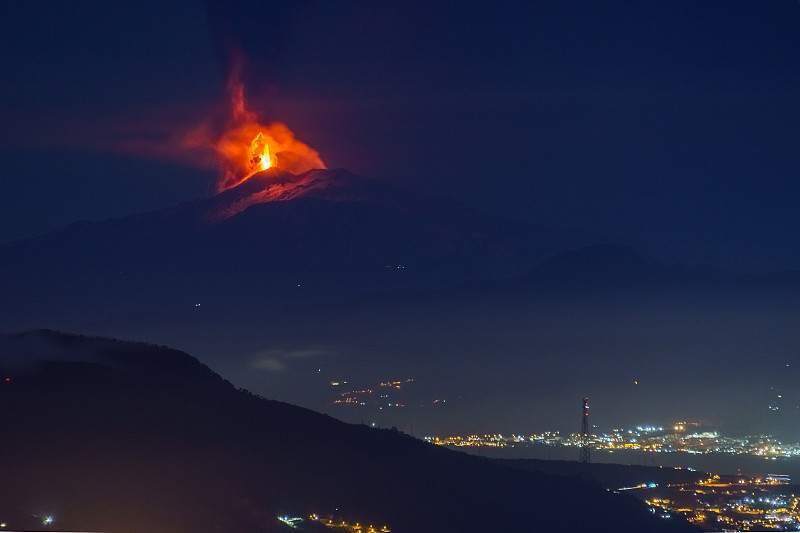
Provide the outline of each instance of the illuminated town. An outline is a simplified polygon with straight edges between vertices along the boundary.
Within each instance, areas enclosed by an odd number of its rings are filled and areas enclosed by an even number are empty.
[[[389,393],[402,390],[405,386],[413,382],[412,377],[404,380],[387,381],[381,382],[375,387],[364,388],[352,390],[346,390],[340,393],[337,398],[333,401],[333,405],[360,406],[373,405],[381,408],[386,407],[401,408],[405,407],[405,403],[401,401],[391,401]],[[348,381],[332,381],[330,386],[335,387],[346,386]]]
[[[697,472],[698,479],[671,483],[657,483],[650,479],[631,487],[609,487],[613,492],[629,494],[645,502],[652,513],[664,519],[684,519],[705,530],[718,531],[800,531],[800,489],[786,474],[772,474],[757,476],[704,474]],[[703,454],[716,453],[754,456],[770,459],[800,456],[800,444],[786,444],[768,435],[728,437],[713,431],[703,431],[699,423],[683,421],[667,427],[640,426],[633,429],[614,429],[611,433],[590,435],[588,441],[593,451],[639,450],[645,452]],[[425,437],[426,441],[438,445],[453,447],[501,448],[540,445],[559,447],[582,447],[581,434],[575,433],[565,435],[551,431],[528,436],[499,434],[438,437]]]
[[[715,431],[697,431],[699,424],[695,422],[679,422],[670,427],[645,427],[639,426],[634,429],[615,429],[609,434],[593,434],[588,436],[589,447],[593,450],[636,450],[661,453],[680,452],[694,454],[719,453],[752,455],[768,458],[800,456],[800,443],[786,444],[768,435],[733,437],[724,436]],[[535,444],[558,447],[581,447],[581,435],[577,433],[563,435],[559,432],[548,431],[527,436],[514,434],[510,435],[495,434],[435,437],[425,437],[426,441],[439,445],[457,447],[505,447]]]
[[[300,529],[303,522],[307,520],[312,523],[316,523],[330,529],[347,533],[390,533],[391,529],[387,525],[378,526],[363,524],[359,522],[349,522],[343,518],[332,515],[320,515],[315,513],[310,515],[305,519],[301,517],[279,516],[278,520],[294,529]]]
[[[790,476],[783,474],[771,474],[759,476],[698,474],[698,478],[692,481],[682,480],[675,483],[657,483],[649,480],[631,487],[608,487],[615,492],[632,495],[646,503],[652,513],[664,519],[682,518],[706,531],[800,531],[800,487],[791,483]],[[587,435],[591,451],[635,450],[656,453],[720,454],[746,455],[772,459],[800,456],[800,444],[786,444],[769,435],[734,437],[723,436],[714,431],[703,431],[699,423],[682,421],[667,427],[639,426],[632,429],[614,429],[611,433]],[[425,437],[426,441],[438,445],[452,447],[500,448],[538,445],[581,448],[582,444],[581,434],[575,433],[565,435],[550,431],[527,436],[502,434],[436,437]]]
[[[335,380],[330,382],[330,386],[338,391],[331,403],[336,406],[377,408],[378,410],[389,409],[402,409],[408,406],[414,407],[437,406],[444,404],[447,400],[440,398],[435,398],[423,401],[415,400],[410,400],[406,394],[408,387],[414,383],[413,377],[404,379],[390,380],[383,381],[371,386],[355,388],[346,381]]]
[[[652,512],[663,518],[682,517],[706,530],[727,531],[800,531],[800,496],[797,485],[789,485],[788,476],[773,475],[762,478],[751,478],[740,476],[721,476],[715,475],[695,483],[684,483],[661,486],[653,483],[619,489],[615,492],[625,491],[646,502]]]

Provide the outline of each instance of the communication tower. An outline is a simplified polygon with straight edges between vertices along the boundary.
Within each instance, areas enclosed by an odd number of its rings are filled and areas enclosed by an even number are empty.
[[[589,417],[589,401],[587,396],[583,399],[582,422],[580,457],[580,463],[590,463],[589,427],[588,425]]]

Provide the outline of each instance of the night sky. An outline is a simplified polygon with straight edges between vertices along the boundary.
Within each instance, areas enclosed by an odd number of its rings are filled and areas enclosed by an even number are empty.
[[[180,138],[198,124],[219,117],[225,106],[224,87],[234,53],[244,58],[248,101],[263,118],[286,122],[298,137],[319,151],[329,168],[341,167],[427,193],[450,197],[487,212],[534,222],[599,231],[613,241],[633,244],[650,259],[759,271],[800,269],[800,249],[797,245],[800,147],[800,4],[789,0],[757,2],[619,2],[465,3],[456,9],[450,2],[237,2],[176,0],[168,2],[3,2],[0,6],[0,117],[0,175],[4,190],[0,203],[0,241],[36,235],[82,219],[97,220],[165,207],[208,194],[216,171],[210,158],[181,149]]]
[[[364,284],[337,293],[334,264],[371,234],[397,256],[404,240],[384,236],[383,218],[343,217],[378,222],[319,229],[305,219],[265,246],[270,222],[265,209],[210,229],[198,252],[178,237],[159,248],[150,235],[112,231],[116,223],[73,226],[72,233],[0,250],[0,269],[16,263],[19,280],[1,285],[0,331],[41,326],[168,345],[192,354],[239,387],[348,420],[434,432],[574,430],[581,398],[592,397],[593,421],[605,430],[627,424],[665,424],[679,416],[701,419],[724,432],[766,431],[800,439],[797,353],[800,274],[736,276],[711,268],[760,274],[800,269],[800,1],[461,3],[430,1],[333,2],[187,1],[124,2],[0,2],[0,180],[0,243],[53,231],[80,220],[100,220],[167,208],[211,195],[221,172],[213,154],[186,141],[201,130],[222,132],[229,112],[228,81],[239,66],[248,106],[263,122],[282,121],[332,169],[340,168],[410,190],[391,199],[417,198],[415,206],[451,204],[420,200],[416,193],[453,199],[487,214],[521,220],[502,226],[515,229],[551,224],[553,235],[581,235],[587,242],[632,245],[645,260],[676,267],[659,270],[612,246],[595,258],[579,254],[566,266],[508,274],[446,279],[437,285],[386,285],[420,290],[412,295]],[[330,402],[346,379],[356,388],[413,377],[410,394],[428,403],[401,413],[340,411]],[[469,234],[472,245],[492,222],[470,227],[473,211],[445,208],[400,224],[413,248],[432,236]],[[466,272],[479,263],[476,254],[463,256],[429,245]],[[360,283],[377,274],[355,259],[341,270]],[[293,249],[301,260],[281,272],[268,272],[271,259],[290,256]],[[443,231],[432,223],[442,212],[462,213]],[[605,259],[631,273],[603,280]],[[157,236],[181,233],[178,223]],[[558,281],[574,277],[573,291]],[[407,271],[421,277],[419,263]]]

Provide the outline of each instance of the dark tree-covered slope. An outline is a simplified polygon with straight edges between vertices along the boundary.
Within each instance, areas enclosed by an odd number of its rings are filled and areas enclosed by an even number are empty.
[[[185,353],[158,346],[76,336],[50,331],[34,331],[0,338],[0,364],[4,378],[0,385],[0,463],[0,519],[19,530],[33,527],[44,514],[52,513],[60,529],[129,532],[223,531],[228,532],[282,531],[276,514],[332,513],[363,522],[387,524],[396,532],[579,531],[682,531],[682,524],[654,521],[639,503],[577,480],[511,469],[475,457],[438,448],[392,430],[345,424],[329,417],[283,403],[267,400],[237,389]]]

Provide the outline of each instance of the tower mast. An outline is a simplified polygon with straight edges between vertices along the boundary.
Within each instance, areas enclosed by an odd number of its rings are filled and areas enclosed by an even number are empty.
[[[582,422],[580,457],[580,463],[590,463],[589,427],[588,425],[589,415],[589,401],[587,396],[583,399]]]

